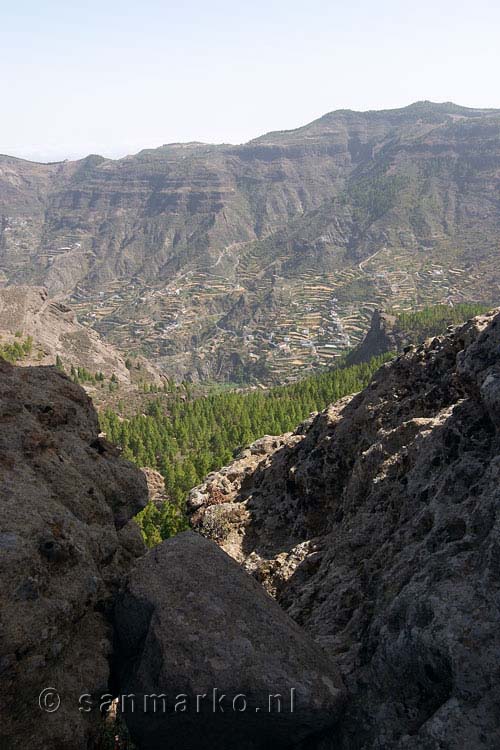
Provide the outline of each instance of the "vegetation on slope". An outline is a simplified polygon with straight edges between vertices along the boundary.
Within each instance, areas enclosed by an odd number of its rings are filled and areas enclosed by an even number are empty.
[[[160,508],[150,503],[138,518],[146,543],[151,546],[184,528],[186,524],[183,507],[187,493],[211,471],[228,463],[239,448],[266,434],[279,434],[292,430],[313,411],[325,408],[328,404],[363,388],[369,381],[373,374],[390,355],[375,358],[368,363],[332,370],[307,378],[296,383],[263,391],[219,393],[195,399],[186,399],[182,396],[160,397],[148,405],[148,412],[125,420],[111,410],[106,410],[101,417],[102,428],[109,440],[122,446],[124,456],[141,466],[147,466],[158,469],[164,475],[166,491],[171,501]]]
[[[380,218],[396,205],[398,197],[406,186],[407,181],[403,175],[378,175],[359,179],[353,182],[343,199],[346,203],[350,199],[353,215],[353,220],[361,227]]]
[[[164,476],[166,492],[171,501],[160,506],[150,503],[137,518],[147,544],[151,546],[186,527],[183,506],[188,492],[210,472],[230,462],[239,448],[266,434],[280,434],[292,430],[313,411],[318,411],[342,397],[365,387],[378,367],[392,355],[386,353],[361,364],[329,370],[294,383],[264,391],[220,390],[201,397],[186,384],[177,387],[169,383],[159,395],[147,404],[146,412],[126,419],[108,408],[101,416],[101,424],[109,440],[122,446],[125,457],[142,466],[156,468]],[[458,324],[487,310],[487,305],[465,303],[454,306],[437,305],[415,312],[397,314],[395,329],[403,332],[408,339],[416,342],[443,333],[447,325]]]
[[[422,341],[429,337],[442,334],[448,325],[458,325],[471,318],[486,312],[492,307],[478,303],[461,303],[452,307],[448,305],[435,305],[417,311],[398,313],[395,326],[396,331],[405,333],[413,341]]]
[[[27,336],[23,341],[16,341],[13,343],[9,343],[0,345],[0,356],[11,363],[15,363],[27,357],[31,354],[33,346],[33,340],[31,336]]]

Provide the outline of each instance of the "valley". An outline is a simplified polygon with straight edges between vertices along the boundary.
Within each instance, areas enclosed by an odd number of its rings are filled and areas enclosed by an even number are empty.
[[[441,303],[453,305],[470,300],[495,300],[495,284],[490,286],[485,297],[483,279],[497,272],[487,262],[477,269],[468,264],[449,266],[444,264],[440,252],[421,251],[418,255],[408,249],[383,247],[363,262],[335,272],[319,274],[313,269],[303,269],[298,279],[275,276],[250,282],[250,273],[239,283],[193,271],[168,285],[139,287],[110,284],[97,302],[77,293],[69,299],[80,319],[122,349],[140,352],[178,379],[251,381],[274,385],[292,380],[333,364],[362,340],[375,309],[390,309],[398,313]],[[500,280],[497,287],[500,300]]]

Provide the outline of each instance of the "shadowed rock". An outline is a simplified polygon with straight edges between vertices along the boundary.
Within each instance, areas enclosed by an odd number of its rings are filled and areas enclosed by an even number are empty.
[[[296,625],[253,579],[214,543],[192,532],[186,532],[160,545],[145,556],[132,573],[115,612],[115,624],[118,636],[117,659],[121,694],[135,694],[135,707],[129,700],[124,703],[125,719],[134,738],[141,748],[152,750],[181,746],[183,750],[260,750],[264,748],[285,748],[310,734],[335,723],[341,712],[343,695],[341,682],[326,653]],[[153,694],[164,694],[165,700],[147,698]]]

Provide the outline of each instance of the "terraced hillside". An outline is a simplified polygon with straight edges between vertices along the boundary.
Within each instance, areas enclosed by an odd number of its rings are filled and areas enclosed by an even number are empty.
[[[281,382],[326,365],[361,340],[376,307],[403,311],[437,303],[453,304],[469,300],[497,304],[500,296],[500,111],[467,109],[453,105],[422,102],[400,110],[361,113],[336,111],[298,130],[272,133],[242,146],[170,145],[115,161],[93,156],[78,162],[42,165],[0,156],[0,271],[4,282],[43,283],[74,307],[80,319],[128,352],[146,354],[177,379]]]
[[[45,288],[25,286],[9,286],[0,289],[0,357],[22,366],[55,366],[85,388],[98,408],[115,405],[121,401],[126,401],[129,407],[138,409],[145,400],[144,391],[164,389],[167,385],[159,370],[142,357],[130,359],[110,344],[102,340],[95,330],[80,324],[71,308],[49,297]]]

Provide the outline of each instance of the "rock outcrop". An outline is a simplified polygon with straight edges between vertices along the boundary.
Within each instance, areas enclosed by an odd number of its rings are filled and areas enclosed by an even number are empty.
[[[117,451],[100,438],[97,416],[86,393],[53,367],[17,368],[0,359],[0,470],[1,492],[0,536],[0,746],[6,750],[80,750],[94,748],[99,720],[98,710],[80,712],[80,696],[107,694],[113,636],[108,617],[117,585],[136,557],[145,551],[137,526],[129,520],[147,501],[145,476],[131,464],[121,459]],[[39,694],[51,687],[60,695],[60,709],[54,693]]]
[[[139,355],[129,362],[120,350],[105,340],[92,328],[79,322],[74,311],[58,299],[50,298],[45,288],[28,286],[7,286],[0,289],[0,348],[27,341],[29,336],[32,342],[31,351],[15,362],[20,366],[58,365],[67,373],[81,370],[87,373],[80,381],[98,408],[115,404],[125,398],[129,404],[136,404],[135,410],[139,409],[143,383],[153,383],[159,387],[165,382],[160,370],[144,357]],[[100,380],[95,381],[96,374]]]
[[[148,467],[143,467],[142,471],[146,479],[148,490],[148,495],[149,501],[153,503],[157,506],[160,506],[168,500],[165,488],[165,480],[161,473]]]
[[[400,350],[404,341],[404,334],[396,329],[396,316],[392,315],[381,310],[375,310],[372,316],[370,327],[362,343],[346,356],[347,364],[357,364],[369,361],[372,357],[389,352],[396,352]]]
[[[190,750],[261,750],[268,748],[288,748],[307,736],[335,723],[343,706],[342,684],[337,671],[322,648],[294,623],[254,580],[214,543],[192,532],[186,532],[161,544],[142,558],[131,574],[116,608],[115,622],[118,643],[116,655],[121,695],[135,696],[135,704],[124,701],[123,714],[132,735],[142,749],[159,750],[169,746]]]
[[[500,594],[500,312],[476,318],[446,336],[437,337],[383,365],[365,391],[331,406],[293,434],[258,442],[192,492],[188,503],[192,524],[242,562],[300,625],[325,647],[342,670],[349,694],[346,711],[337,729],[312,746],[324,750],[497,748],[500,741],[500,632],[498,628]]]

